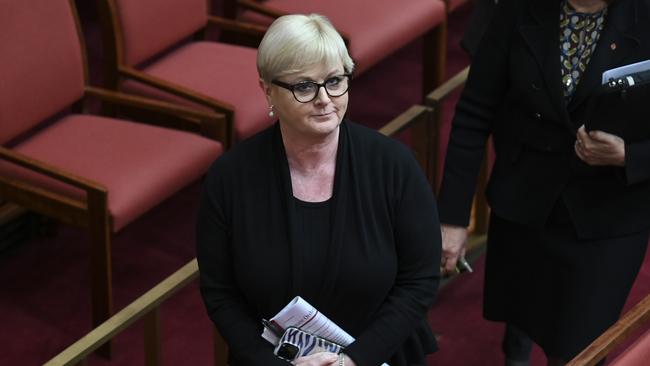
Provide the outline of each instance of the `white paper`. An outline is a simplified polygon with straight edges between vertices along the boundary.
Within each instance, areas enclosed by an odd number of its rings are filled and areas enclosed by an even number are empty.
[[[650,70],[650,60],[648,60],[626,65],[605,71],[602,75],[602,85],[607,84],[611,79],[615,80],[632,74],[645,71]]]
[[[289,327],[295,327],[318,336],[345,347],[353,342],[354,338],[346,332],[302,298],[297,296],[269,321],[280,333]],[[276,346],[280,338],[265,326],[261,336],[275,346]],[[380,366],[390,366],[385,363]]]
[[[354,341],[355,339],[298,295],[275,316],[268,321],[282,332],[289,327],[295,327],[318,336],[345,347]],[[280,339],[265,327],[262,337],[276,346]]]

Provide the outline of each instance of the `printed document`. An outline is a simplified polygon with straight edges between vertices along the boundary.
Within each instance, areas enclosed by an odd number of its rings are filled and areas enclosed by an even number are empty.
[[[297,295],[293,300],[271,319],[265,325],[262,337],[273,345],[277,345],[280,337],[288,327],[295,327],[345,347],[353,342],[354,338],[342,329],[305,300]],[[382,366],[390,366],[384,363]]]

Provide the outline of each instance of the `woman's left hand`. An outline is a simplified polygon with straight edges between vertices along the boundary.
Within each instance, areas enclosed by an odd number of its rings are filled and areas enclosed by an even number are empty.
[[[608,165],[621,167],[625,165],[625,144],[623,139],[618,136],[601,131],[594,131],[586,132],[584,125],[578,129],[576,137],[575,149],[577,156],[587,164],[595,166],[604,166]]]

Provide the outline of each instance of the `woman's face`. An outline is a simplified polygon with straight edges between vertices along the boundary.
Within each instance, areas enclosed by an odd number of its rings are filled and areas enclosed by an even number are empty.
[[[298,102],[290,90],[274,84],[267,84],[262,81],[261,85],[265,92],[269,103],[273,108],[275,115],[280,119],[283,129],[288,129],[290,133],[302,135],[306,137],[323,137],[335,131],[341,122],[347,109],[348,99],[348,93],[337,97],[330,97],[323,86],[318,89],[318,93],[315,99],[305,103]],[[277,80],[283,83],[293,85],[307,80],[321,84],[330,79],[344,74],[343,66],[341,62],[338,66],[317,65],[306,68],[302,71],[280,77]]]

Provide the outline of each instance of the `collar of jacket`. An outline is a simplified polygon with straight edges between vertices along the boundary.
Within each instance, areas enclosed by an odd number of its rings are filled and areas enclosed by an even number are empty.
[[[575,93],[569,105],[565,106],[562,89],[559,49],[559,16],[562,2],[558,0],[529,0],[524,12],[519,28],[521,34],[543,73],[549,95],[559,114],[564,120],[567,126],[573,133],[577,127],[571,122],[570,113],[582,104],[593,90],[601,84],[602,71],[625,64],[625,59],[634,56],[639,47],[642,30],[640,26],[641,22],[649,17],[642,10],[644,0],[619,0],[612,3],[609,7],[606,23],[595,51],[582,77]]]

